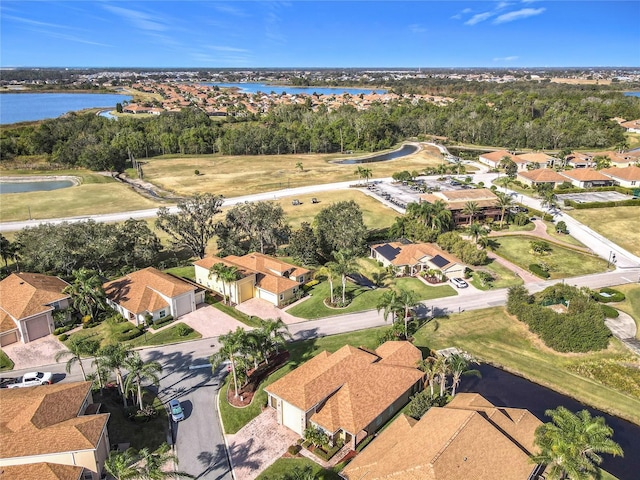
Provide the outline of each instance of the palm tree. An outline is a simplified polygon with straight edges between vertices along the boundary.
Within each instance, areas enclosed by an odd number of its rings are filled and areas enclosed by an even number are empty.
[[[542,196],[541,204],[544,208],[546,206],[549,211],[558,205],[557,198],[552,189],[546,189],[542,192]]]
[[[368,184],[368,179],[372,176],[372,172],[371,169],[362,167],[363,166],[358,166],[356,170],[354,172],[355,175],[359,175],[360,178],[364,178],[366,183]]]
[[[458,386],[463,375],[473,375],[481,378],[480,372],[476,369],[469,369],[470,361],[465,356],[458,354],[454,354],[449,357],[449,368],[452,375],[452,397],[454,397]]]
[[[406,211],[409,216],[416,218],[422,221],[426,227],[432,225],[432,220],[433,204],[425,201],[420,203],[414,202],[410,203],[407,207]]]
[[[125,391],[122,370],[126,361],[132,353],[132,350],[127,345],[120,343],[115,343],[117,344],[106,345],[98,351],[98,362],[111,371],[115,372],[117,384],[122,397],[124,406],[127,407],[127,397]]]
[[[68,350],[64,350],[59,352],[54,356],[57,363],[64,357],[71,356],[66,364],[66,372],[70,374],[71,367],[77,362],[81,369],[83,380],[88,381],[82,360],[82,356],[94,356],[100,347],[100,342],[86,337],[80,337],[74,336],[70,341],[68,345]]]
[[[123,452],[119,452],[111,451],[108,457],[105,461],[104,466],[105,470],[116,480],[127,480],[139,478],[141,472],[134,466],[138,459],[134,449],[130,448]]]
[[[496,192],[498,199],[497,206],[500,207],[501,211],[500,228],[502,228],[503,224],[504,217],[507,209],[509,209],[513,204],[513,197],[502,192]]]
[[[447,204],[442,200],[436,200],[431,206],[431,229],[440,231],[440,232],[449,230],[451,226],[452,220],[452,215],[451,211],[447,208]]]
[[[382,310],[385,323],[388,319],[389,315],[393,316],[392,317],[392,323],[395,323],[396,316],[397,312],[401,309],[398,298],[398,291],[391,289],[382,294],[379,298],[378,302],[376,306],[378,313]]]
[[[160,379],[158,375],[163,369],[159,362],[155,361],[145,362],[141,359],[139,352],[135,352],[124,361],[124,366],[129,372],[125,382],[125,391],[130,391],[135,388],[137,391],[138,404],[141,411],[144,407],[143,402],[142,381],[147,380],[158,387]]]
[[[446,384],[447,376],[450,370],[449,367],[449,361],[448,357],[442,356],[437,356],[434,369],[438,372],[438,376],[440,385],[440,391],[439,396],[442,397],[446,391]]]
[[[84,316],[88,316],[94,321],[97,317],[99,312],[106,310],[107,306],[106,301],[106,296],[103,287],[103,283],[96,271],[80,268],[82,269],[73,271],[74,280],[72,284],[65,288],[63,291],[71,296],[72,304],[74,309]]]
[[[397,302],[404,312],[405,339],[409,339],[408,332],[408,322],[412,315],[413,310],[420,304],[418,300],[417,294],[411,290],[399,289],[398,291]]]
[[[12,257],[11,246],[11,242],[7,238],[0,234],[0,257],[4,261],[5,267],[8,266],[8,260]]]
[[[475,217],[480,211],[480,209],[477,203],[473,201],[467,201],[462,211],[465,214],[470,216],[469,221],[469,225],[471,225]]]
[[[428,384],[430,388],[430,394],[432,398],[434,395],[434,382],[435,378],[438,374],[438,365],[436,362],[436,357],[430,356],[425,359],[418,362],[418,367],[424,374],[424,382],[425,386]]]
[[[539,426],[535,433],[535,444],[540,448],[540,453],[532,457],[533,462],[547,466],[545,473],[547,478],[554,479],[566,479],[600,478],[600,471],[598,467],[602,462],[602,458],[599,454],[604,453],[623,456],[623,449],[610,438],[613,434],[613,429],[606,425],[603,417],[597,417],[593,418],[587,410],[583,410],[575,414],[561,406],[554,410],[548,410],[544,413],[550,417],[552,421]]]
[[[303,165],[302,162],[297,162],[296,165],[296,169],[300,170],[301,172],[305,169],[303,169]]]
[[[292,335],[290,333],[287,325],[283,322],[281,318],[274,319],[260,320],[260,327],[269,341],[269,349],[274,348],[277,355],[279,352],[279,347],[286,344],[287,339],[292,339]],[[266,358],[268,364],[268,354]]]
[[[227,299],[226,290],[226,286],[229,285],[229,289],[228,304],[231,305],[231,283],[237,280],[238,276],[238,271],[237,267],[233,266],[228,266],[221,262],[220,262],[213,265],[209,270],[209,278],[215,277],[222,283],[223,291],[223,295],[225,303]]]
[[[346,283],[348,275],[357,271],[359,267],[356,262],[356,255],[350,250],[345,249],[333,253],[335,261],[328,264],[330,269],[332,269],[335,275],[340,276],[342,285],[342,301],[343,307],[346,303]]]
[[[138,478],[142,480],[154,480],[173,479],[177,477],[186,478],[194,478],[194,476],[184,472],[174,471],[176,470],[167,468],[168,463],[178,464],[178,457],[172,452],[170,447],[164,442],[157,450],[151,451],[147,448],[142,449],[137,453],[140,460],[139,474]]]
[[[469,234],[473,237],[476,244],[478,244],[478,239],[482,236],[486,236],[487,232],[485,228],[477,222],[475,222],[469,226],[468,229]]]
[[[237,365],[236,361],[240,351],[241,351],[246,340],[246,332],[239,326],[235,331],[218,337],[221,344],[221,349],[210,357],[210,361],[214,369],[218,367],[224,360],[229,360],[233,377],[235,393],[235,397],[239,396],[238,387],[238,377],[236,369]]]

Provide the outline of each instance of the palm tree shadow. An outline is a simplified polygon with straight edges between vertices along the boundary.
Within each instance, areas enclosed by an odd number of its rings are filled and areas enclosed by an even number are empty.
[[[197,458],[204,468],[204,470],[197,475],[195,479],[203,478],[213,471],[218,467],[223,467],[223,472],[216,479],[220,479],[226,476],[230,471],[229,465],[227,459],[226,454],[222,445],[217,445],[215,451],[216,452],[203,451],[198,454]]]

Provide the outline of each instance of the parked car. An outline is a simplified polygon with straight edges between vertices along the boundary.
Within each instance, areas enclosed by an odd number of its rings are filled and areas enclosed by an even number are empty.
[[[319,200],[315,197],[314,197],[311,199],[313,204],[315,204],[319,203]]]
[[[53,377],[51,372],[29,372],[20,377],[15,378],[13,382],[2,386],[8,388],[16,388],[36,386],[43,385],[48,385],[53,383]]]
[[[468,287],[468,283],[463,279],[458,277],[454,278],[451,278],[451,283],[452,283],[458,288],[466,288]]]
[[[184,412],[178,399],[173,399],[169,401],[169,408],[171,416],[173,421],[178,422],[184,420],[185,416],[184,417]]]
[[[300,201],[298,199],[294,199],[292,202],[292,205],[295,206],[300,205]]]

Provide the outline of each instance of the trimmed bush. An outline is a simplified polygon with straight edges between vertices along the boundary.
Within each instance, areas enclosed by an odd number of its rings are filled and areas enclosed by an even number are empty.
[[[185,324],[181,323],[176,326],[176,332],[177,332],[179,336],[186,336],[193,332],[193,329]]]
[[[288,451],[289,454],[293,456],[296,456],[301,450],[301,446],[296,444],[297,445],[293,445],[289,446]]]
[[[67,325],[67,326],[56,328],[53,333],[54,335],[58,335],[63,334],[71,330],[74,327],[71,325]]]
[[[58,340],[62,342],[66,341],[69,338],[68,334],[64,333],[63,333],[58,336]]]
[[[131,340],[140,336],[143,332],[140,328],[136,327],[131,328],[126,330],[116,337],[117,341],[121,342]]]
[[[602,303],[619,302],[624,301],[626,297],[622,292],[606,287],[601,289],[600,288],[600,292],[593,292],[592,297],[597,301]],[[605,293],[607,295],[601,295]]]
[[[614,308],[607,305],[600,305],[604,315],[607,318],[617,318],[619,315],[619,311]]]
[[[315,280],[315,279],[308,282],[303,285],[303,290],[304,288],[305,292],[310,289],[316,285],[320,284],[319,280]]]
[[[174,321],[175,320],[173,316],[169,315],[164,317],[154,320],[152,326],[153,329],[157,329]]]
[[[546,271],[538,264],[530,264],[529,267],[529,271],[534,274],[542,278],[547,279],[550,277],[550,274]]]

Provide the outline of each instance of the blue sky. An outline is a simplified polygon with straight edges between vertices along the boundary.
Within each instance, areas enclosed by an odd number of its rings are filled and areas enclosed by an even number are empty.
[[[640,66],[640,0],[524,1],[520,0],[495,2],[473,1],[322,1],[292,0],[279,2],[196,0],[162,1],[67,0],[55,1],[3,0],[0,4],[0,66],[130,67],[508,67],[617,66]]]

